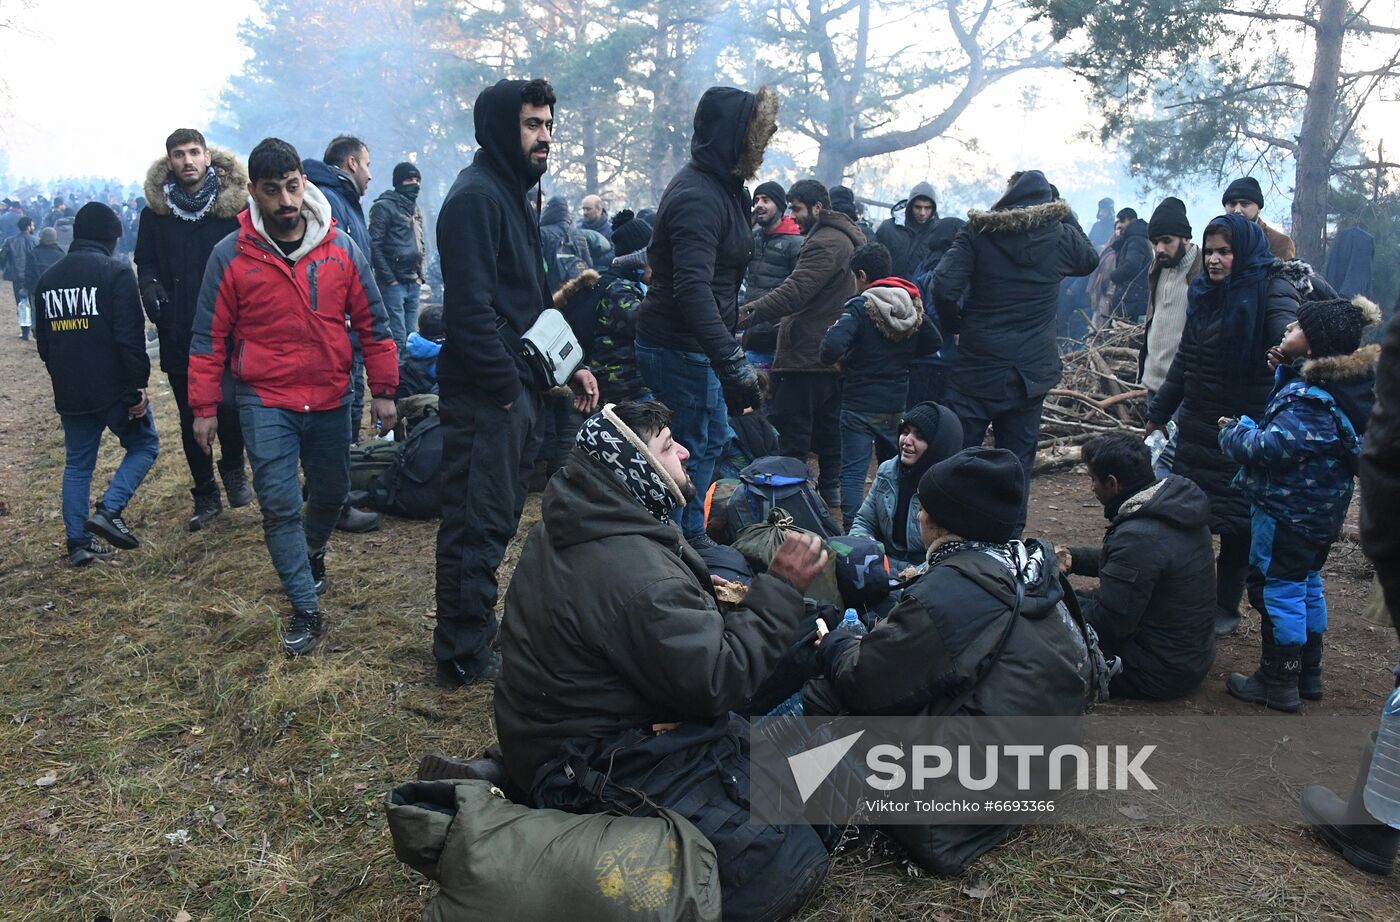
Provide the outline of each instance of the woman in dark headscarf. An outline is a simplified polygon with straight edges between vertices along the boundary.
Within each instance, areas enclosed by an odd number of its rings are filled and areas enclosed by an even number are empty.
[[[1148,431],[1163,428],[1180,407],[1178,445],[1173,471],[1194,481],[1209,495],[1212,507],[1212,532],[1221,536],[1217,566],[1217,635],[1231,634],[1240,621],[1238,610],[1246,579],[1250,538],[1249,501],[1231,482],[1239,467],[1222,453],[1218,439],[1219,419],[1262,415],[1273,387],[1273,374],[1267,362],[1268,347],[1282,337],[1285,327],[1295,319],[1301,294],[1289,274],[1303,264],[1287,264],[1274,259],[1260,227],[1237,214],[1217,216],[1203,233],[1204,271],[1191,283],[1187,319],[1180,346],[1165,382],[1150,405]]]

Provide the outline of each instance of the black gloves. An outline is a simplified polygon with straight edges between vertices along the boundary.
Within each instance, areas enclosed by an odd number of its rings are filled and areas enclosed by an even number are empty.
[[[758,409],[762,402],[762,395],[757,371],[747,360],[741,347],[736,344],[731,353],[714,363],[714,368],[722,387],[727,404],[732,408],[739,411],[749,407]]]
[[[169,302],[169,297],[158,279],[150,278],[141,286],[140,293],[143,306],[148,317],[154,323],[159,323],[160,314],[165,305]]]

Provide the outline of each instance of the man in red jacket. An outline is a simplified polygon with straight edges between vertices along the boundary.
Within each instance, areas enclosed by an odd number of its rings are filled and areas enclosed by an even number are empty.
[[[189,401],[194,415],[194,437],[207,453],[216,427],[224,367],[232,369],[241,424],[263,518],[266,543],[294,612],[281,644],[289,656],[310,654],[323,636],[324,623],[317,596],[325,589],[325,547],[349,489],[349,426],[351,347],[344,320],[358,333],[373,398],[373,413],[382,432],[394,426],[397,358],[386,311],[373,279],[369,256],[333,224],[327,198],[305,178],[297,151],[284,141],[268,137],[253,150],[248,159],[250,208],[238,215],[239,230],[223,239],[211,254],[200,293],[189,356]],[[309,494],[303,527],[298,465],[304,468]]]

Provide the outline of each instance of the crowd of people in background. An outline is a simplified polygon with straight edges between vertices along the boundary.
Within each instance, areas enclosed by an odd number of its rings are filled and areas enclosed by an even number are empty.
[[[607,765],[638,733],[712,755],[746,750],[745,721],[783,705],[807,713],[1078,715],[1097,694],[1166,700],[1194,693],[1213,665],[1216,639],[1237,629],[1246,592],[1264,627],[1259,670],[1227,680],[1230,695],[1286,712],[1322,697],[1323,565],[1351,500],[1354,475],[1369,470],[1368,502],[1396,503],[1396,333],[1390,333],[1381,380],[1391,401],[1371,417],[1380,347],[1361,344],[1380,312],[1355,286],[1370,276],[1349,246],[1342,290],[1295,257],[1290,238],[1262,220],[1262,187],[1248,176],[1223,189],[1221,213],[1196,237],[1181,198],[1165,197],[1145,218],[1103,199],[1087,234],[1051,180],[1036,169],[1015,172],[990,207],[941,218],[933,185],[921,181],[873,228],[858,195],[844,186],[757,179],[780,112],[776,92],[713,87],[697,103],[690,155],[654,207],[621,207],[593,189],[577,203],[539,192],[551,156],[556,95],[548,82],[504,80],[482,92],[472,112],[478,151],[452,184],[431,229],[417,200],[425,177],[409,160],[393,166],[391,187],[366,208],[372,151],[352,134],[331,138],[319,160],[269,137],[243,158],[186,127],[168,136],[137,197],[106,189],[5,202],[2,261],[19,307],[20,336],[37,338],[65,433],[62,515],[70,562],[79,567],[140,544],[123,514],[160,451],[150,399],[146,320],[155,327],[191,482],[190,532],[212,528],[224,508],[259,503],[267,549],[291,608],[281,646],[289,656],[310,655],[326,636],[327,547],[334,530],[372,530],[405,482],[352,494],[352,458],[373,456],[389,434],[396,472],[431,456],[438,529],[433,657],[442,687],[493,682],[504,777],[520,802],[593,811],[609,804],[572,769]],[[1140,383],[1149,396],[1146,432],[1103,435],[1082,448],[1090,486],[1108,521],[1101,547],[1061,547],[1025,536],[1044,400],[1060,382],[1062,351],[1121,322],[1142,323]],[[798,486],[757,463],[769,455],[813,465],[815,534],[789,535],[755,565],[719,523],[727,492]],[[750,874],[746,862],[809,868],[833,843],[807,828],[780,841],[716,839],[724,900],[794,908],[815,883]],[[849,570],[854,546],[875,548],[877,594],[841,595],[869,632],[809,636],[811,588],[832,557]],[[714,805],[680,794],[707,779],[666,777],[644,758],[612,776],[705,827]],[[497,638],[497,573],[538,466],[548,485],[505,600],[506,628]],[[541,371],[536,331],[552,310],[561,315],[583,361],[561,381]],[[1004,837],[952,826],[922,843],[934,868],[961,867]],[[103,430],[118,437],[125,456],[100,500],[89,509],[91,479]],[[1378,567],[1396,565],[1395,538],[1369,519]],[[717,599],[722,571],[748,587],[737,605]],[[1062,573],[1098,579],[1097,591],[1075,593]],[[975,640],[1007,631],[990,661]],[[374,445],[362,438],[367,390]],[[1162,432],[1156,457],[1142,438]]]

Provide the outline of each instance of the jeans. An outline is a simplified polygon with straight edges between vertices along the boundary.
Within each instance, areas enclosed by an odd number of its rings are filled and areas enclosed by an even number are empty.
[[[349,377],[350,401],[348,428],[350,444],[359,441],[363,418],[365,382],[365,368],[357,334],[351,331],[349,337],[352,348],[352,364]]]
[[[961,420],[964,436],[964,448],[982,446],[989,424],[993,429],[995,447],[1010,451],[1018,457],[1023,469],[1023,498],[1014,537],[1019,538],[1024,530],[1032,476],[1040,429],[1044,395],[1028,396],[1019,376],[1009,383],[1003,396],[995,399],[965,394],[954,385],[948,392],[946,406]]]
[[[546,474],[550,478],[567,463],[585,417],[573,408],[573,396],[545,397],[540,425],[541,446],[538,460],[546,461]]]
[[[691,452],[686,467],[697,496],[687,505],[678,519],[684,534],[688,538],[704,534],[704,499],[714,478],[716,466],[729,437],[728,414],[720,383],[706,354],[652,346],[639,339],[635,343],[635,355],[638,369],[646,385],[673,413],[670,426],[674,440]]]
[[[90,544],[91,537],[83,527],[88,515],[91,481],[103,432],[108,429],[117,437],[124,451],[124,455],[101,501],[106,510],[117,512],[124,509],[159,455],[159,440],[151,411],[147,410],[145,416],[134,419],[128,416],[126,407],[119,403],[105,411],[88,414],[60,414],[65,440],[65,464],[62,481],[62,516],[69,549]]]
[[[525,501],[530,472],[541,443],[542,398],[538,393],[526,391],[507,410],[479,390],[440,396],[439,407],[443,440],[442,485],[442,518],[436,544],[436,623],[433,642],[434,655],[439,662],[456,662],[467,675],[476,675],[488,666],[497,629],[495,610],[498,591],[497,571],[510,540],[515,536]]]
[[[218,486],[214,478],[214,463],[210,455],[205,453],[193,438],[193,416],[188,399],[188,375],[170,373],[168,377],[178,409],[183,451],[194,482],[192,493],[195,497],[217,494]],[[236,406],[226,400],[217,407],[217,434],[220,450],[219,471],[224,474],[243,469],[245,448],[239,413]]]
[[[841,505],[844,528],[849,532],[864,497],[872,447],[879,463],[894,457],[898,451],[898,426],[900,414],[866,414],[842,409],[840,416],[842,462],[841,485]]]
[[[407,335],[416,329],[421,288],[417,283],[395,283],[381,286],[380,290],[389,318],[391,334],[401,356],[404,352]]]
[[[241,426],[252,470],[253,484],[262,513],[265,543],[289,601],[296,610],[315,611],[319,607],[307,555],[323,550],[332,532],[349,489],[348,411],[344,406],[328,411],[299,412],[251,405],[240,406]],[[304,470],[308,492],[303,523],[302,492],[298,477],[298,465]]]
[[[819,372],[782,372],[772,374],[774,388],[770,417],[779,434],[779,454],[806,462],[810,451],[816,453],[818,461],[818,492],[825,501],[839,492],[842,475],[841,462],[842,438],[840,424],[841,383],[839,375]]]

